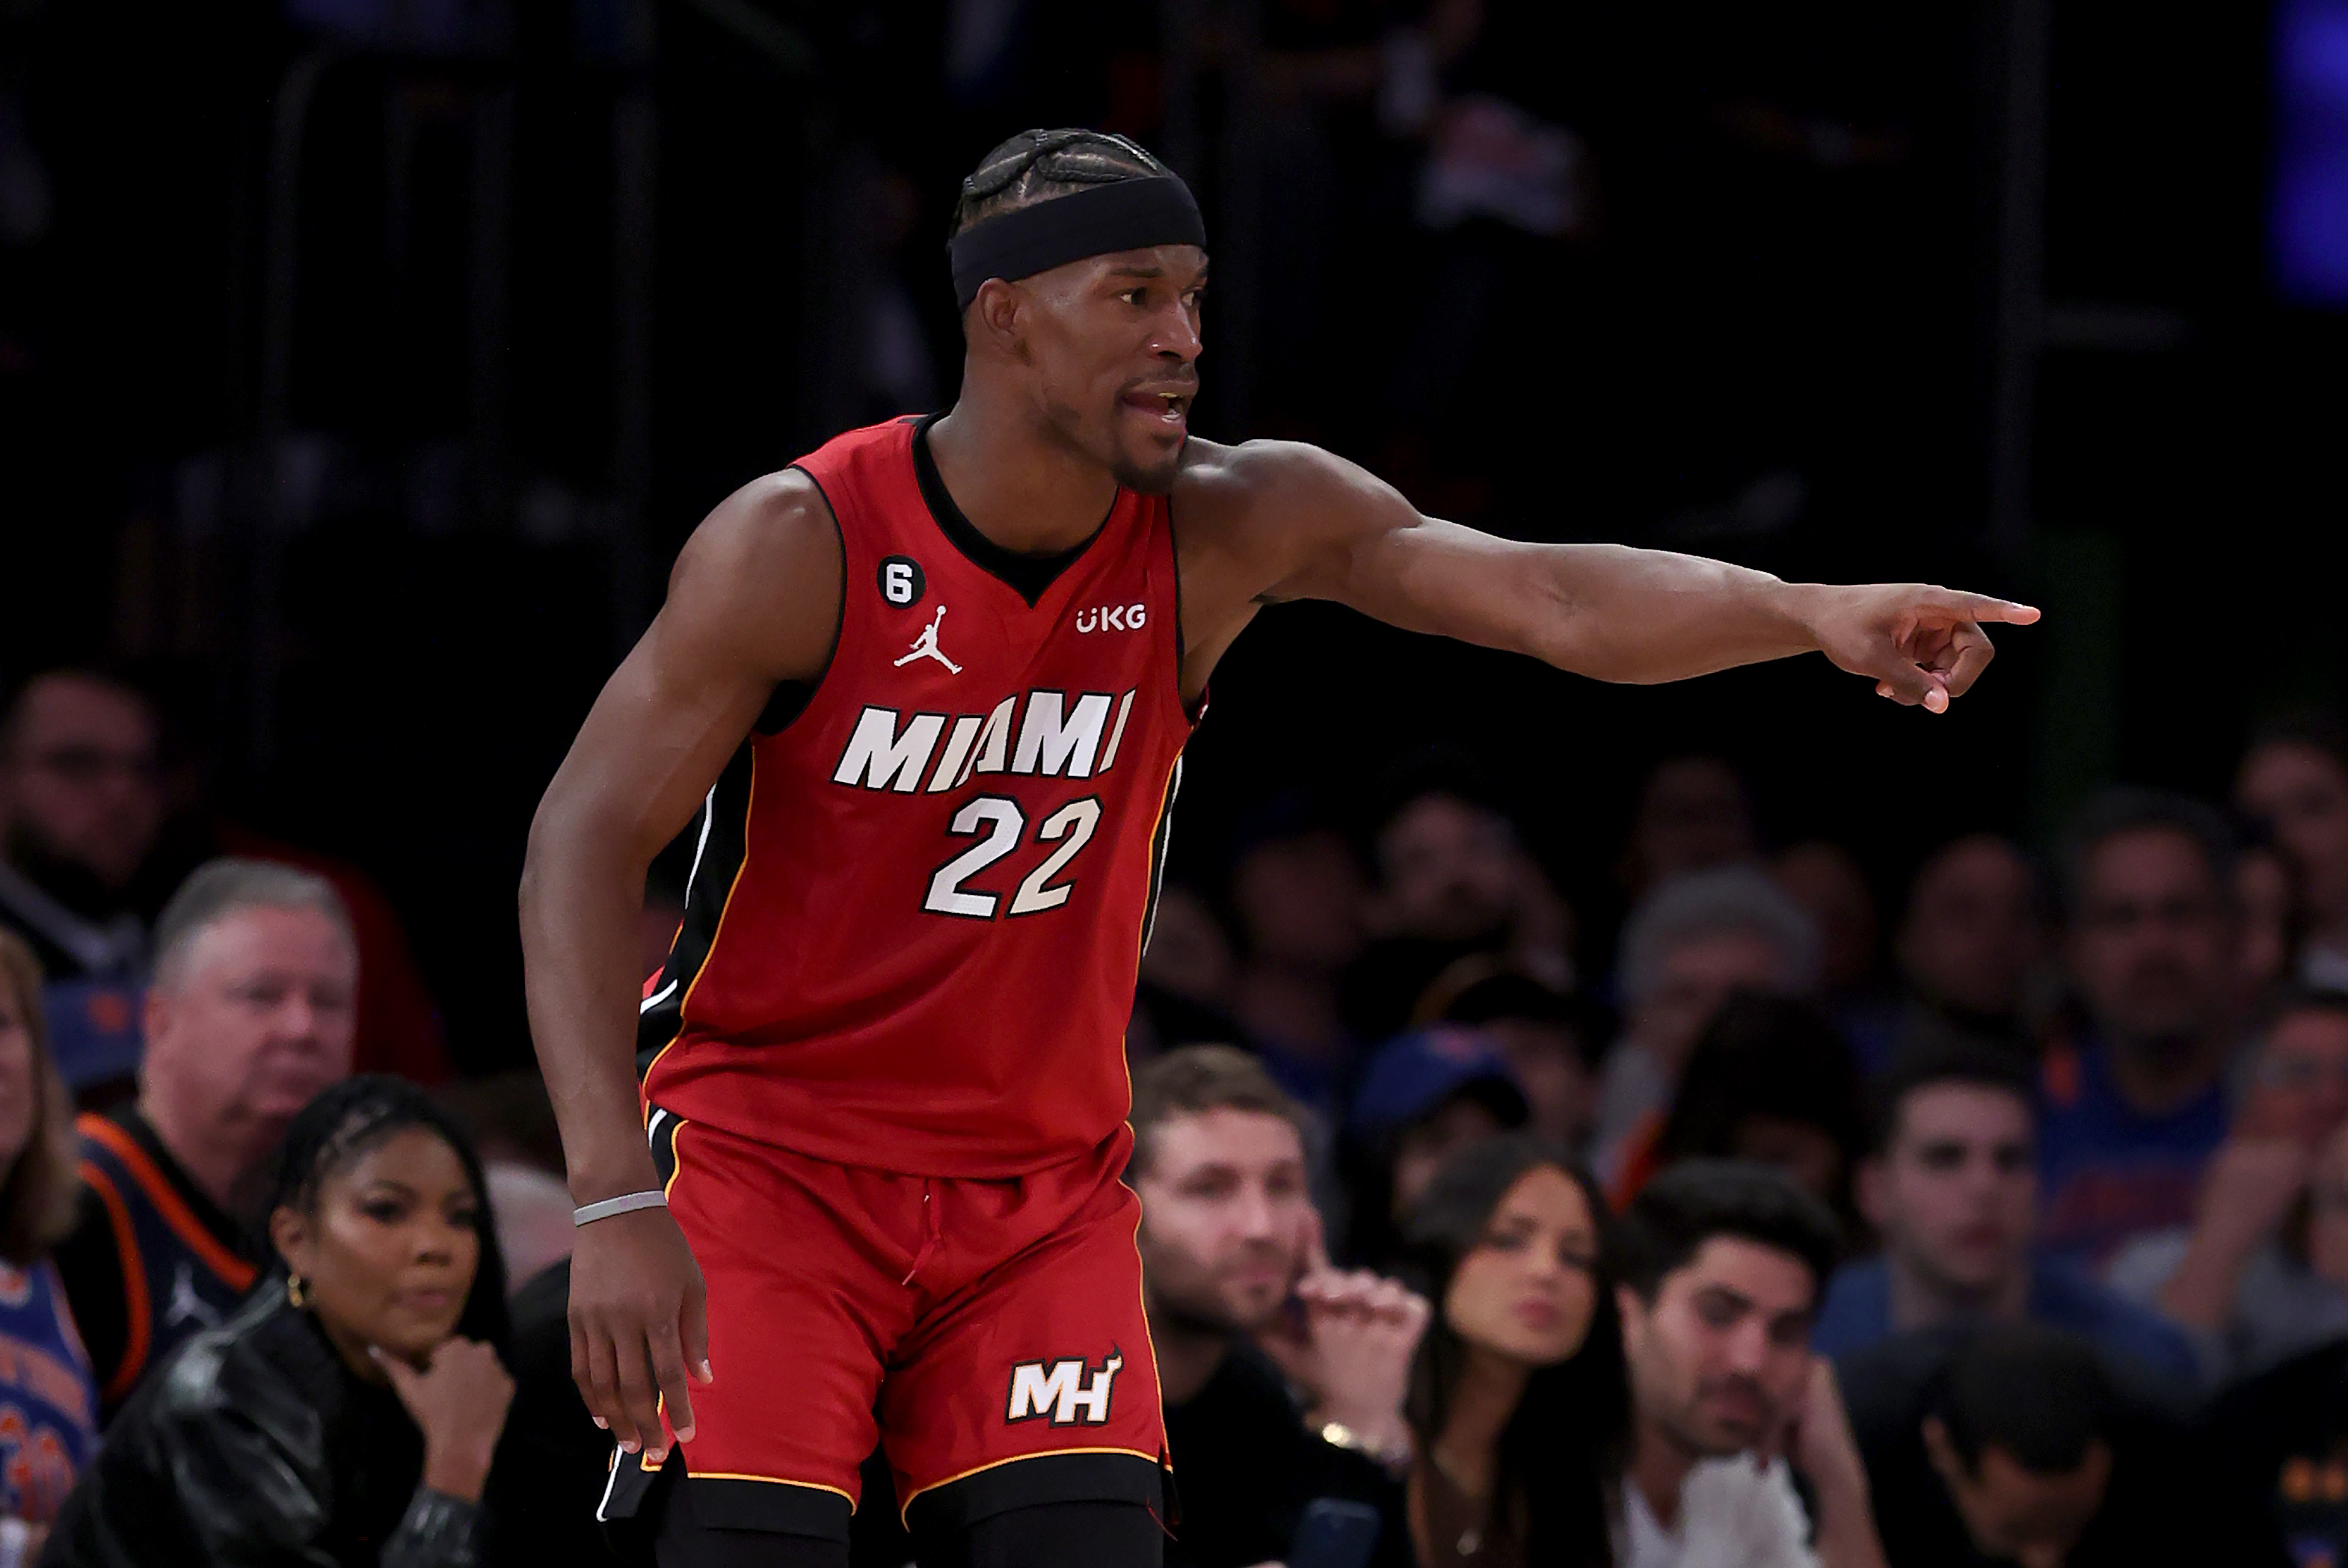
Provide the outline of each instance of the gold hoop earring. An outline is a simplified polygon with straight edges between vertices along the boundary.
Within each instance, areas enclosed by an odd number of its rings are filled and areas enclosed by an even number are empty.
[[[286,1283],[285,1292],[288,1305],[299,1310],[306,1305],[306,1284],[300,1276],[289,1274]]]

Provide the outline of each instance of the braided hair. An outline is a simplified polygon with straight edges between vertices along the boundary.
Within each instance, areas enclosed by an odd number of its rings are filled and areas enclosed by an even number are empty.
[[[489,1206],[489,1188],[479,1156],[463,1129],[438,1101],[415,1084],[388,1075],[370,1074],[347,1078],[324,1089],[294,1116],[274,1157],[256,1212],[255,1234],[269,1235],[268,1217],[281,1207],[313,1215],[324,1181],[362,1155],[405,1130],[420,1128],[438,1138],[458,1156],[476,1198],[475,1222],[480,1242],[477,1267],[455,1334],[504,1348],[510,1336],[505,1269]],[[274,1256],[262,1289],[283,1290],[290,1270],[283,1256]]]
[[[994,147],[960,187],[952,232],[957,236],[985,219],[1089,187],[1162,175],[1169,171],[1164,162],[1122,135],[1081,129],[1025,130]]]

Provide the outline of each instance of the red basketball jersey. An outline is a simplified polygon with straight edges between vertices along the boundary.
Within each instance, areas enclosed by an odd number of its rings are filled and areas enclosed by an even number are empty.
[[[648,987],[640,1018],[646,1098],[672,1113],[827,1161],[921,1175],[1000,1178],[1035,1171],[1092,1148],[1114,1131],[1130,1109],[1123,1043],[1189,719],[1181,703],[1176,567],[1166,500],[1120,490],[1102,529],[1045,584],[1014,587],[1020,566],[960,516],[908,418],[845,434],[796,465],[819,484],[838,522],[846,568],[839,635],[827,671],[796,718],[762,725],[726,770],[703,810],[685,919],[665,969]]]

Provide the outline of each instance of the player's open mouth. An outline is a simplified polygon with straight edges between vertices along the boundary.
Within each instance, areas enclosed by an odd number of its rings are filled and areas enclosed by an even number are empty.
[[[1184,392],[1148,390],[1128,391],[1122,397],[1124,404],[1170,428],[1181,428],[1186,421],[1189,395]]]

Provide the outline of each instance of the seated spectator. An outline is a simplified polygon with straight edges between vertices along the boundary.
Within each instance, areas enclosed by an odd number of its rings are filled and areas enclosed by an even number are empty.
[[[2348,1334],[2237,1385],[2219,1398],[2209,1417],[2203,1446],[2217,1473],[2199,1494],[2249,1520],[2251,1538],[2228,1562],[2307,1565],[2348,1561]],[[2309,1243],[2312,1265],[2319,1277],[2348,1291],[2348,1130],[2342,1130],[2328,1146],[2314,1184]]]
[[[1730,995],[1742,989],[1782,995],[1806,994],[1815,986],[1818,967],[1818,935],[1806,913],[1764,872],[1745,866],[1689,873],[1659,885],[1633,909],[1624,929],[1618,968],[1618,992],[1626,1028],[1602,1068],[1593,1148],[1593,1170],[1611,1189],[1621,1180],[1626,1161],[1663,1119],[1696,1039]]]
[[[1489,956],[1471,955],[1443,970],[1420,1000],[1414,1026],[1449,1023],[1474,1027],[1499,1051],[1529,1104],[1529,1130],[1578,1154],[1586,1147],[1596,1109],[1596,1062],[1608,1037],[1600,1010],[1579,995],[1559,991],[1529,974]]]
[[[279,1142],[297,1109],[349,1070],[357,964],[340,902],[330,885],[311,874],[262,862],[219,861],[191,874],[159,920],[156,974],[146,1001],[147,1046],[136,1103],[81,1119],[81,1187],[76,1224],[55,1254],[109,1417],[152,1366],[182,1339],[222,1322],[256,1278],[257,1244],[234,1220],[242,1181]]]
[[[1770,868],[1774,876],[1808,913],[1820,936],[1820,995],[1837,1007],[1871,1004],[1877,975],[1878,919],[1874,893],[1862,869],[1847,848],[1831,841],[1812,840],[1793,845],[1776,855]]]
[[[2305,905],[2307,934],[2297,959],[2297,977],[2309,985],[2348,990],[2348,733],[2330,716],[2303,715],[2266,727],[2254,739],[2237,771],[2234,799],[2244,815],[2265,824],[2294,863]]]
[[[2140,1236],[2116,1256],[2106,1275],[2115,1288],[2159,1309],[2198,1337],[2215,1381],[2230,1383],[2348,1331],[2348,1295],[2313,1271],[2309,1255],[2310,1184],[2325,1147],[2348,1119],[2348,994],[2306,991],[2280,1003],[2255,1054],[2250,1087],[2228,1139],[2209,1163],[2194,1224]]]
[[[1228,882],[1241,955],[1233,987],[1232,1012],[1286,1089],[1317,1109],[1334,1110],[1347,1084],[1358,1042],[1344,1025],[1340,1005],[1339,978],[1364,947],[1368,892],[1354,853],[1342,835],[1299,817],[1259,823],[1234,859]]]
[[[1413,1370],[1409,1411],[1416,1440],[1411,1516],[1418,1568],[1474,1568],[1491,1563],[1608,1563],[1609,1522],[1630,1439],[1630,1394],[1602,1233],[1605,1210],[1595,1184],[1541,1139],[1517,1134],[1471,1146],[1446,1164],[1423,1195],[1409,1229],[1413,1254],[1440,1307]]]
[[[1346,972],[1341,995],[1345,1024],[1360,1039],[1381,1039],[1405,1026],[1427,984],[1447,966],[1470,953],[1499,955],[1560,986],[1570,984],[1570,917],[1545,876],[1524,851],[1515,827],[1501,810],[1447,788],[1414,794],[1386,818],[1374,838],[1376,881],[1368,913],[1375,939]]]
[[[1921,1328],[1969,1320],[2031,1321],[2082,1335],[2116,1357],[2134,1362],[2180,1394],[2197,1385],[2199,1369],[2192,1345],[2168,1323],[2064,1263],[2034,1250],[2037,1188],[2035,1109],[2029,1068],[1994,1047],[1958,1043],[1903,1059],[1879,1086],[1875,1146],[1859,1170],[1859,1206],[1881,1240],[1880,1255],[1844,1265],[1829,1284],[1812,1340],[1815,1348],[1839,1360],[1883,1340]]]
[[[2236,1046],[2234,985],[2239,923],[2232,901],[2230,836],[2218,813],[2188,799],[2123,789],[2093,800],[2072,827],[2062,860],[2067,968],[2088,1022],[2085,1037],[2053,1047],[2045,1061],[2040,1142],[2044,1245],[2097,1270],[2139,1234],[2191,1223],[2203,1167],[2227,1133],[2226,1073]]]
[[[2237,950],[2237,1010],[2243,1017],[2257,1017],[2275,994],[2291,985],[2304,940],[2305,912],[2298,865],[2256,823],[2236,855],[2234,882],[2242,934]]]
[[[1203,896],[1176,884],[1164,889],[1150,919],[1128,1038],[1128,1059],[1136,1065],[1188,1044],[1231,1041],[1242,1037],[1228,1008],[1234,961],[1228,937]]]
[[[1861,1042],[1861,1068],[1872,1075],[1903,1051],[1969,1037],[2023,1048],[2030,1037],[2031,987],[2045,957],[2044,924],[2036,872],[2027,855],[2004,838],[1983,832],[1959,837],[1930,856],[1916,872],[1895,943],[1897,963],[1909,996],[1901,1016],[1880,1052]]]
[[[141,694],[90,669],[57,669],[36,675],[23,686],[0,718],[0,924],[15,930],[33,950],[48,981],[136,981],[144,971],[148,937],[132,887],[155,842],[162,817],[154,714]]]
[[[1690,1159],[1741,1159],[1777,1167],[1833,1212],[1849,1237],[1861,1234],[1852,1198],[1853,1176],[1867,1142],[1861,1087],[1849,1048],[1826,1011],[1814,1003],[1746,994],[1731,998],[1700,1037],[1682,1078],[1679,1092],[1650,1150],[1631,1160],[1615,1198],[1622,1208],[1653,1171]]]
[[[576,1233],[559,1133],[543,1079],[535,1069],[523,1068],[453,1084],[440,1089],[438,1096],[480,1153],[501,1252],[516,1286],[541,1275],[551,1265],[570,1256]]]
[[[2137,1395],[2086,1340],[2040,1326],[2012,1323],[1930,1331],[1886,1342],[1841,1364],[1853,1429],[1865,1459],[1887,1557],[1896,1568],[2134,1568],[2146,1563],[2249,1563],[2260,1559],[2237,1553],[2245,1523],[2239,1511],[2217,1505],[2207,1472],[2195,1466],[2171,1416]]]
[[[1144,1202],[1138,1246],[1183,1522],[1166,1556],[1172,1568],[1241,1568],[1286,1557],[1306,1505],[1320,1496],[1369,1502],[1385,1516],[1379,1562],[1403,1568],[1410,1562],[1400,1490],[1386,1470],[1406,1462],[1411,1448],[1402,1407],[1412,1358],[1428,1315],[1426,1303],[1400,1286],[1367,1274],[1337,1273],[1319,1254],[1319,1223],[1308,1192],[1301,1111],[1254,1057],[1229,1047],[1195,1046],[1153,1060],[1136,1076],[1132,1124],[1136,1141],[1127,1177]]]
[[[1688,873],[1751,860],[1758,851],[1751,805],[1744,782],[1731,765],[1718,757],[1697,755],[1669,758],[1654,766],[1640,791],[1622,866],[1622,882],[1635,900],[1663,882]]]
[[[376,1563],[406,1568],[468,1568],[489,1554],[482,1496],[514,1387],[499,1360],[508,1325],[503,1276],[478,1161],[454,1122],[421,1090],[398,1079],[366,1076],[330,1087],[293,1119],[268,1189],[271,1274],[233,1316],[180,1346],[168,1376],[151,1379],[112,1424],[105,1447],[59,1517],[44,1560],[52,1568],[176,1568],[184,1563]]]
[[[1472,1029],[1444,1026],[1401,1035],[1380,1047],[1367,1062],[1340,1146],[1342,1174],[1346,1177],[1353,1206],[1347,1248],[1349,1262],[1379,1267],[1395,1258],[1399,1233],[1420,1192],[1453,1152],[1472,1142],[1527,1124],[1530,1111],[1521,1089],[1491,1041]]]
[[[1614,1561],[1623,1568],[1691,1568],[1696,1564],[1871,1568],[1884,1562],[1869,1513],[1869,1483],[1847,1424],[1831,1365],[1807,1346],[1816,1304],[1839,1244],[1831,1213],[1776,1170],[1736,1162],[1691,1161],[1661,1173],[1643,1189],[1622,1219],[1622,1282],[1615,1290],[1633,1393],[1633,1443],[1622,1494]],[[1787,1457],[1815,1499],[1815,1523],[1796,1495]]]
[[[31,1563],[55,1513],[97,1446],[98,1390],[74,1326],[48,1251],[72,1223],[75,1194],[70,1102],[47,1053],[39,999],[39,972],[30,949],[11,933],[0,929],[0,1401],[17,1429],[0,1436],[14,1450],[0,1470],[0,1563]]]

